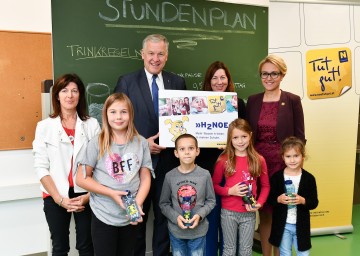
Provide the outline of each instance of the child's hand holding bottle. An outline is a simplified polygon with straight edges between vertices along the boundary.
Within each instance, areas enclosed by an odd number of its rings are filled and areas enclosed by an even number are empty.
[[[139,207],[137,202],[136,201],[136,197],[128,190],[127,189],[127,194],[122,196],[122,200],[125,207],[125,209],[127,213],[127,218],[129,218],[131,226],[132,225],[136,225],[141,222],[143,221],[142,216],[144,214],[141,208],[142,207]]]
[[[109,193],[109,197],[110,197],[119,205],[120,205],[121,208],[126,209],[126,208],[123,202],[122,197],[123,196],[128,194],[126,193],[128,192],[124,191],[113,190],[109,188],[110,192]]]
[[[238,196],[242,197],[247,195],[246,194],[248,193],[248,187],[245,183],[241,182],[243,183],[238,183],[231,187],[230,187],[228,191],[228,195]]]
[[[246,194],[243,196],[242,197],[243,202],[245,203],[245,208],[246,206],[247,211],[254,211],[258,210],[261,206],[261,205],[257,203],[253,195],[251,190],[246,184],[246,182],[241,182],[240,185],[245,185],[246,187],[246,189],[242,190],[245,192],[246,190]]]
[[[191,223],[191,226],[188,227],[191,229],[193,229],[197,227],[201,219],[201,216],[197,214],[195,214],[190,220],[189,222]]]
[[[251,212],[255,212],[259,210],[262,206],[261,204],[257,203],[256,203],[252,205],[250,204],[245,204],[245,207],[247,211]]]
[[[189,220],[186,220],[182,215],[178,215],[177,220],[177,222],[178,226],[182,229],[186,229],[189,227],[185,224],[187,224]]]
[[[290,196],[288,194],[284,193],[280,195],[279,195],[277,199],[277,202],[283,204],[291,206],[297,204],[299,203],[295,203],[296,199],[298,195],[296,194],[294,194]]]

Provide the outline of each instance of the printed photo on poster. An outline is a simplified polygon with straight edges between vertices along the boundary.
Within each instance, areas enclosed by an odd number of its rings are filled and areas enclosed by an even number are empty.
[[[177,137],[183,134],[188,133],[194,135],[197,139],[200,147],[212,147],[217,148],[225,146],[228,126],[232,121],[238,117],[237,95],[236,92],[223,92],[195,91],[163,90],[159,90],[159,128],[160,134],[159,145],[167,147],[174,147],[174,143]]]

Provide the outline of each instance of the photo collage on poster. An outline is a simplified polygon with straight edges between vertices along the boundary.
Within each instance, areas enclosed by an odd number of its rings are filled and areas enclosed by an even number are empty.
[[[213,95],[209,96],[201,96],[179,97],[175,97],[159,98],[159,116],[167,116],[186,115],[211,114],[217,114],[227,112],[229,113],[238,111],[238,104],[237,95]]]

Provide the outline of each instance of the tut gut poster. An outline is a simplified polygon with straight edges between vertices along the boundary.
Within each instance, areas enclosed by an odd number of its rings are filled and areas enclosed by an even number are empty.
[[[238,117],[238,104],[236,92],[217,92],[199,91],[159,90],[159,128],[160,134],[159,145],[167,147],[174,147],[174,143],[177,137],[186,133],[191,134],[197,138],[199,147],[218,148],[226,145],[227,131],[229,124]]]
[[[349,48],[343,48],[317,49],[308,51],[306,55],[307,86],[308,96],[311,99],[322,99],[339,97],[352,88],[352,71],[351,52]]]

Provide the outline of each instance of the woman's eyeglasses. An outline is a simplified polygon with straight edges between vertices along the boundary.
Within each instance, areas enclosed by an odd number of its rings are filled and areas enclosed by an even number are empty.
[[[260,76],[262,79],[267,79],[269,76],[273,79],[275,79],[279,77],[280,73],[281,72],[272,72],[270,73],[266,72],[262,72],[261,71]]]

